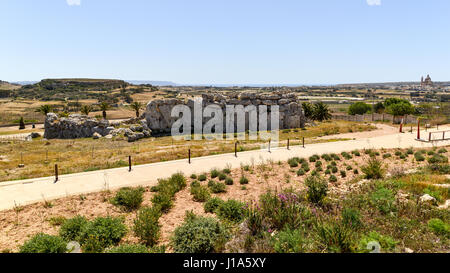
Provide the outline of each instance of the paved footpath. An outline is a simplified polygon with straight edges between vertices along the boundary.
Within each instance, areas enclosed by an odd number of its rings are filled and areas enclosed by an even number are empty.
[[[101,191],[107,189],[115,189],[127,186],[136,186],[141,185],[150,186],[155,185],[158,178],[165,178],[177,172],[181,172],[189,176],[193,173],[207,172],[213,168],[223,168],[228,164],[237,169],[242,164],[248,164],[253,161],[257,163],[263,160],[286,160],[294,156],[303,157],[308,157],[314,154],[335,153],[348,152],[356,149],[405,148],[413,147],[418,148],[424,148],[436,146],[450,146],[450,140],[438,141],[433,144],[415,140],[416,134],[404,133],[354,140],[325,143],[307,145],[305,149],[299,146],[291,147],[290,151],[285,148],[273,148],[269,153],[267,148],[259,150],[238,153],[237,159],[233,154],[225,154],[191,159],[193,164],[188,164],[187,159],[146,165],[134,166],[130,173],[127,168],[122,168],[73,174],[60,176],[59,182],[54,183],[54,177],[41,178],[0,183],[0,210],[12,209],[15,205],[19,206],[69,196]],[[422,137],[428,136],[426,132],[422,132]],[[449,128],[440,128],[441,131]]]

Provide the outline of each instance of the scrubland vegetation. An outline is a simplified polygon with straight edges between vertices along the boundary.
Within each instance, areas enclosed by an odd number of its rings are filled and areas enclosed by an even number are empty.
[[[336,154],[315,155],[309,158],[296,157],[284,162],[250,162],[239,169],[214,169],[207,173],[193,175],[189,178],[176,174],[167,179],[160,180],[156,186],[149,188],[126,188],[113,192],[105,192],[69,198],[27,206],[0,213],[1,227],[0,249],[6,252],[12,251],[53,253],[66,251],[65,246],[69,241],[79,241],[83,252],[134,253],[180,252],[185,253],[238,252],[296,253],[301,252],[370,252],[374,243],[381,247],[381,252],[449,252],[450,226],[450,212],[448,208],[450,166],[448,160],[448,148],[430,149],[412,149],[358,150]],[[29,219],[23,215],[33,215],[34,219]],[[101,209],[88,209],[93,205]]]

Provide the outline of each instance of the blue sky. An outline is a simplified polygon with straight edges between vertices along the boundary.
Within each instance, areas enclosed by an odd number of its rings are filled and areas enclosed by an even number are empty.
[[[68,77],[117,78],[128,80],[164,80],[188,84],[317,84],[419,80],[421,75],[431,74],[433,80],[450,80],[450,0],[198,0],[0,0],[0,80],[13,81]]]

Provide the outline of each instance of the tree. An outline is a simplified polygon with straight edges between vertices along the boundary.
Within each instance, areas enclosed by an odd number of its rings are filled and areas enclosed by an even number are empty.
[[[319,103],[314,104],[313,111],[313,119],[315,120],[322,121],[331,119],[332,116],[329,109],[327,105],[322,102],[317,102]]]
[[[313,105],[311,103],[307,102],[303,102],[302,105],[303,111],[304,109],[304,114],[306,118],[312,118],[313,116]]]
[[[101,102],[100,105],[100,110],[102,111],[103,119],[106,119],[107,118],[107,114],[106,111],[110,109],[110,105],[106,102]]]
[[[385,107],[383,103],[382,102],[378,102],[378,103],[374,105],[374,112],[379,113],[379,114],[382,113],[385,109]]]
[[[408,102],[402,102],[398,103],[392,104],[387,107],[387,112],[392,115],[395,116],[403,116],[409,114],[413,114],[415,110],[414,106],[412,105]]]
[[[21,117],[19,121],[19,130],[24,130],[25,129],[25,125],[23,117]]]
[[[89,114],[93,109],[94,108],[90,105],[83,105],[81,108],[81,113],[87,116],[89,115]]]
[[[52,112],[52,107],[49,105],[42,105],[36,109],[36,112],[43,114],[43,115],[47,116],[48,113]]]
[[[349,107],[348,112],[351,115],[362,115],[370,111],[372,108],[371,106],[363,102],[356,102]]]
[[[134,102],[130,104],[130,107],[135,111],[137,119],[138,117],[139,119],[140,114],[140,110],[143,106],[143,104],[139,102]]]

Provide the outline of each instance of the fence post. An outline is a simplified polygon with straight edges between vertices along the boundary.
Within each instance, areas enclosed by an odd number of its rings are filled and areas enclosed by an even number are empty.
[[[188,154],[189,160],[188,158],[188,163],[191,164],[191,149],[188,150]]]
[[[132,163],[131,156],[129,156],[129,172],[133,171],[132,170]]]
[[[290,150],[290,140],[288,137],[287,142],[287,150]]]
[[[302,143],[304,149],[305,147],[305,138],[303,136],[303,143],[302,141],[303,145]]]
[[[235,142],[235,157],[237,157],[237,142]]]
[[[270,154],[271,151],[271,140],[269,140],[268,150]]]
[[[58,182],[59,181],[58,172],[58,164],[55,164],[55,182],[54,183]]]
[[[420,119],[418,119],[417,123],[418,121],[418,128],[417,139],[420,140]]]
[[[431,143],[431,137],[432,133],[430,131],[429,136],[429,140]]]

